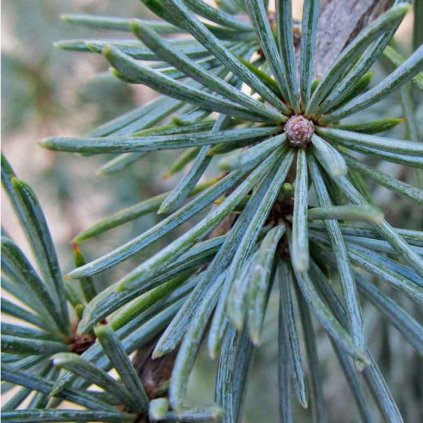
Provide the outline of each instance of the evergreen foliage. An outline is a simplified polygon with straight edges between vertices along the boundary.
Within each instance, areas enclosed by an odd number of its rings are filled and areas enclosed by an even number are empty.
[[[423,355],[423,325],[389,293],[391,288],[420,308],[423,303],[423,232],[392,227],[376,205],[372,190],[378,184],[413,202],[422,209],[423,145],[418,134],[412,96],[402,96],[406,117],[388,116],[366,121],[342,120],[374,105],[398,89],[422,90],[423,47],[417,30],[415,50],[408,58],[401,57],[391,40],[410,7],[409,1],[398,1],[357,35],[318,81],[313,77],[319,0],[305,0],[299,51],[294,45],[291,1],[276,1],[276,15],[270,19],[265,0],[219,0],[214,8],[202,0],[142,0],[161,20],[126,19],[75,15],[64,16],[66,21],[96,29],[118,30],[134,37],[121,40],[76,40],[57,42],[60,48],[102,54],[114,76],[131,84],[144,84],[162,94],[153,101],[79,137],[52,137],[41,142],[45,148],[88,155],[109,154],[101,173],[113,174],[156,150],[184,149],[167,172],[169,176],[185,171],[174,189],[125,209],[85,230],[74,239],[75,268],[63,279],[45,218],[33,191],[17,177],[4,158],[1,178],[37,261],[33,265],[8,234],[2,237],[3,288],[20,302],[3,298],[2,311],[23,323],[3,323],[2,334],[4,390],[17,389],[3,408],[4,422],[39,422],[238,421],[253,348],[259,346],[269,296],[279,294],[279,385],[281,422],[293,422],[292,401],[309,410],[316,422],[326,421],[321,370],[316,344],[317,325],[326,331],[355,400],[362,421],[375,421],[378,412],[386,422],[403,422],[402,415],[366,342],[363,326],[362,303],[371,303],[419,354]],[[159,223],[110,252],[86,263],[78,245],[149,213],[164,215]],[[218,360],[214,404],[200,409],[186,406],[188,381],[201,345],[205,345],[211,358]],[[102,291],[92,278],[127,260],[188,221],[191,227]],[[161,393],[152,395],[144,384],[132,354],[152,345],[152,358],[170,359],[171,375]],[[414,171],[415,187],[377,169],[381,161],[401,164]],[[379,60],[388,60],[393,72],[375,84],[371,84],[371,67]],[[379,135],[399,125],[406,125],[410,140]],[[215,158],[222,172],[215,178],[204,177]],[[81,407],[60,408],[64,400]],[[68,315],[71,308],[77,323]],[[117,378],[108,373],[114,368]]]

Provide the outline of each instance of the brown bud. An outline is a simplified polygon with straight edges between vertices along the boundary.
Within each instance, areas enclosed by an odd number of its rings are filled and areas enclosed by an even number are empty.
[[[293,115],[287,122],[284,129],[291,146],[299,148],[305,148],[314,132],[314,125],[312,121],[308,119],[301,115]]]

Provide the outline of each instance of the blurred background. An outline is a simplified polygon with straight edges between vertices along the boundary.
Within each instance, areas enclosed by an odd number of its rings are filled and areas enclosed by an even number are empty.
[[[60,14],[69,12],[130,17],[146,17],[150,15],[139,1],[133,0],[2,0],[2,148],[19,177],[30,183],[41,201],[60,255],[63,271],[69,270],[73,266],[70,242],[75,235],[101,218],[127,206],[169,189],[179,177],[164,181],[162,174],[175,157],[169,153],[151,154],[125,170],[112,176],[97,176],[96,172],[103,161],[97,157],[85,158],[43,150],[37,144],[43,137],[53,135],[77,135],[152,99],[155,94],[148,88],[124,84],[107,75],[107,66],[102,58],[90,54],[65,52],[53,48],[53,41],[74,38],[101,38],[102,33],[66,24],[60,20]],[[271,297],[262,348],[257,350],[246,397],[244,423],[277,421],[277,300]],[[326,380],[325,389],[330,421],[350,423],[358,420],[349,391],[325,335],[318,345]],[[147,216],[133,223],[120,227],[84,244],[84,253],[90,258],[97,257],[151,226],[155,220],[155,216]],[[365,309],[367,329],[379,354],[386,362],[387,370],[394,359],[390,351],[402,345],[399,335],[384,324],[380,316],[372,309]],[[395,224],[400,222],[415,229],[422,228],[421,214],[410,201],[394,203],[395,197],[383,189],[376,191],[377,201]],[[207,404],[212,400],[215,364],[202,355],[192,381],[190,396],[193,404]],[[401,360],[386,373],[401,406],[403,397],[410,396],[410,374],[413,370],[414,354],[404,347]],[[2,201],[3,225],[20,241],[24,241],[7,201]],[[411,12],[398,33],[400,47],[404,53],[409,52],[413,18]],[[373,113],[389,110],[391,116],[402,116],[402,110],[396,96],[377,107]],[[105,276],[100,275],[98,283],[112,283],[125,269],[133,267],[133,261],[125,263]],[[294,16],[300,19],[302,2],[297,0],[294,4]],[[308,422],[304,412],[298,409],[296,422]],[[134,260],[138,262],[150,254],[152,250],[145,250]],[[406,421],[414,423],[420,414],[412,413]],[[385,73],[387,69],[380,65],[376,70],[376,76]],[[422,119],[422,106],[415,112]],[[384,171],[402,171],[397,168]],[[157,242],[153,248],[161,248]],[[108,32],[107,37],[115,35]]]

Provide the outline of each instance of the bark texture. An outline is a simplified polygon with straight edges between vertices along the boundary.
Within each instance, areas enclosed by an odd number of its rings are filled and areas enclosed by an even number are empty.
[[[340,53],[354,38],[362,29],[386,10],[393,4],[393,0],[321,0],[320,5],[320,12],[318,24],[318,30],[316,42],[315,63],[315,77],[320,78]]]

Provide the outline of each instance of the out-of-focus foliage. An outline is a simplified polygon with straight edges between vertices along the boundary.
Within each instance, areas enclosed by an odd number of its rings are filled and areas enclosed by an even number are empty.
[[[83,34],[83,31],[71,28],[58,18],[63,11],[73,7],[88,12],[105,10],[104,3],[102,7],[94,4],[82,6],[68,0],[43,0],[32,2],[21,0],[5,0],[2,5],[2,22],[4,38],[2,49],[2,129],[4,134],[17,129],[30,117],[44,121],[63,118],[70,110],[74,111],[88,103],[92,104],[97,110],[92,116],[96,119],[86,125],[113,118],[118,110],[127,110],[133,103],[133,94],[127,85],[110,78],[100,78],[92,81],[84,78],[84,68],[77,65],[71,56],[62,54],[53,47],[53,42],[65,35],[72,37]],[[116,14],[125,12],[134,14],[142,12],[142,8],[126,0],[117,3],[108,4],[106,9],[109,13]],[[94,60],[89,60],[90,66],[96,66]],[[89,70],[89,65],[85,70]],[[126,7],[122,8],[123,3]]]

